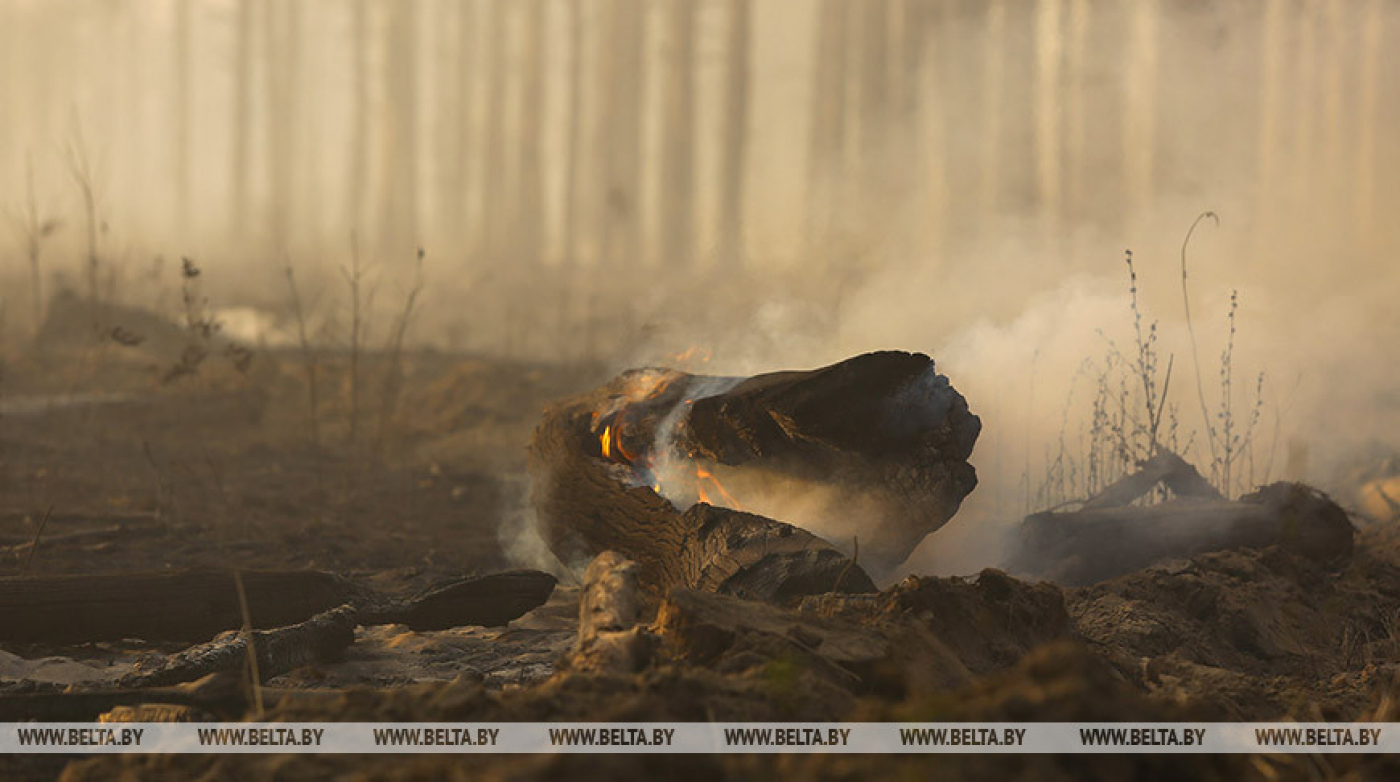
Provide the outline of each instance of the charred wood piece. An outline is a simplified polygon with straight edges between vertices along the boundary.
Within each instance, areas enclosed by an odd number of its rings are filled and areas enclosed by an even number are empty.
[[[353,643],[357,612],[350,606],[344,605],[315,616],[302,623],[266,631],[255,630],[249,633],[233,630],[222,633],[209,642],[197,645],[153,663],[140,664],[119,681],[120,686],[135,688],[171,685],[195,680],[214,672],[241,669],[247,664],[250,640],[258,662],[257,670],[263,682],[290,671],[313,663],[332,659]]]
[[[1027,517],[1020,525],[1008,566],[1013,572],[1074,586],[1096,583],[1165,560],[1232,548],[1259,548],[1274,545],[1311,560],[1327,565],[1345,562],[1352,554],[1354,529],[1345,511],[1327,496],[1303,484],[1279,482],[1265,487],[1236,501],[1176,499],[1153,505],[1094,506],[1071,512],[1042,512]]]

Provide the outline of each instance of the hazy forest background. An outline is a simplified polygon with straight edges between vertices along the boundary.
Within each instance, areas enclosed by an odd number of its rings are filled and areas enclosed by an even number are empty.
[[[0,0],[0,207],[13,230],[0,236],[0,302],[6,344],[23,344],[59,292],[179,314],[181,257],[194,259],[226,331],[268,348],[297,340],[285,271],[294,268],[316,342],[343,348],[348,306],[342,272],[358,258],[374,296],[366,319],[380,341],[420,272],[425,283],[409,345],[550,362],[665,363],[728,373],[817,365],[878,347],[929,351],[987,424],[975,460],[983,483],[949,533],[990,514],[1005,515],[1073,492],[1064,454],[1092,451],[1096,393],[1113,384],[1111,352],[1135,352],[1124,249],[1132,248],[1140,310],[1178,374],[1168,390],[1187,456],[1207,463],[1210,417],[1197,407],[1182,307],[1180,251],[1188,227],[1206,209],[1190,247],[1192,306],[1209,403],[1252,425],[1249,479],[1306,477],[1324,484],[1358,456],[1395,449],[1400,413],[1394,346],[1400,342],[1400,176],[1400,3],[1383,0]],[[1224,355],[1235,361],[1233,386],[1215,377]],[[930,551],[927,567],[952,566]]]

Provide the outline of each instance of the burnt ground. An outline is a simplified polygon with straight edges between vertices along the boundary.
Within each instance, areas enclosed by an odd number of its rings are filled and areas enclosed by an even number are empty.
[[[676,594],[644,629],[649,651],[636,670],[593,670],[570,661],[577,593],[566,582],[547,605],[504,628],[414,632],[400,626],[361,628],[344,658],[269,681],[269,689],[310,696],[275,699],[268,719],[307,720],[1103,720],[1395,719],[1400,650],[1400,537],[1388,526],[1362,528],[1354,558],[1331,571],[1274,549],[1226,551],[1166,563],[1077,590],[1030,583],[990,570],[974,578],[910,578],[873,598],[812,598],[792,609],[762,608],[714,595]],[[602,368],[553,366],[437,354],[411,354],[395,405],[384,406],[388,358],[375,354],[360,361],[360,413],[349,430],[350,369],[344,354],[318,357],[318,413],[313,431],[303,355],[261,350],[246,368],[213,356],[194,372],[166,383],[170,356],[108,346],[12,354],[0,379],[0,574],[96,573],[192,567],[313,568],[333,571],[386,592],[405,593],[445,579],[514,566],[506,551],[524,502],[524,447],[545,403],[602,381]],[[0,759],[4,778],[485,778],[514,779],[638,777],[843,779],[943,775],[953,778],[1382,778],[1389,761],[1360,757],[933,756],[811,757],[355,757],[205,756]],[[109,680],[157,648],[135,641],[68,648],[0,647],[0,692],[92,686]],[[86,538],[64,534],[125,524],[131,529]]]

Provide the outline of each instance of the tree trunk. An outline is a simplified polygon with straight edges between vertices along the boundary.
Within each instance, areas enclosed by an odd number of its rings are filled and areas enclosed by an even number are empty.
[[[749,0],[728,0],[729,36],[727,50],[725,99],[719,194],[719,222],[718,229],[719,265],[741,269],[746,263],[746,246],[744,234],[745,201],[744,197],[747,160],[751,9]]]
[[[579,250],[578,223],[580,161],[585,124],[583,99],[583,50],[584,38],[582,6],[583,0],[566,2],[569,58],[567,96],[568,104],[567,118],[567,136],[564,165],[563,206],[563,224],[561,242],[562,264],[567,268],[577,264]]]
[[[386,153],[382,156],[384,208],[381,213],[380,248],[390,254],[406,257],[419,240],[418,209],[417,109],[416,28],[415,3],[399,2],[392,5],[386,32],[387,72],[386,86],[389,108],[385,120]]]
[[[543,202],[544,172],[541,164],[544,117],[544,80],[546,53],[544,0],[524,0],[524,42],[522,87],[520,104],[519,153],[517,172],[517,200],[512,223],[517,226],[520,263],[539,264],[543,247],[544,215]]]
[[[665,114],[661,191],[663,223],[661,227],[663,263],[670,268],[685,268],[691,264],[694,245],[694,208],[695,38],[696,6],[689,0],[672,0],[668,6],[670,49],[669,88],[664,92]]]
[[[810,254],[818,257],[828,245],[838,217],[838,192],[843,185],[846,172],[845,137],[847,74],[846,0],[821,0],[814,63],[807,163],[807,190],[806,239]]]
[[[236,239],[241,237],[247,229],[248,210],[249,148],[252,76],[253,4],[242,1],[237,7],[234,71],[230,166],[229,235]]]
[[[191,24],[190,16],[192,0],[176,0],[174,12],[173,69],[172,101],[174,142],[172,152],[174,159],[174,212],[173,216],[176,241],[183,241],[188,235],[190,183],[190,127],[191,121],[190,98],[191,69],[190,48]]]
[[[352,232],[356,231],[364,214],[365,195],[368,187],[368,125],[369,115],[368,82],[369,13],[368,0],[352,0],[351,39],[352,106],[350,120],[351,133],[349,155],[346,212],[347,228]]]
[[[273,246],[280,251],[288,248],[290,226],[295,223],[294,170],[293,158],[295,147],[298,66],[296,49],[300,23],[300,4],[268,1],[263,4],[268,65],[266,71],[268,104],[267,119],[269,152],[266,159],[270,189],[268,225]]]
[[[507,222],[512,201],[506,191],[506,99],[507,69],[505,3],[501,0],[486,0],[487,29],[485,78],[489,81],[485,111],[486,133],[482,166],[485,175],[481,180],[484,187],[482,195],[483,211],[482,250],[488,265],[504,264],[501,254],[508,252],[506,245],[511,237]]]
[[[640,151],[644,76],[643,72],[644,30],[643,6],[636,0],[610,0],[605,73],[605,82],[601,87],[607,97],[606,170],[606,185],[601,253],[604,263],[616,267],[636,264],[640,245],[639,237]]]

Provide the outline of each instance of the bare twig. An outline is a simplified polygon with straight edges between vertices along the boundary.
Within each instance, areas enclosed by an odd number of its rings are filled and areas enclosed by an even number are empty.
[[[254,642],[253,628],[241,571],[234,570],[233,575],[243,624],[241,631],[245,640],[252,698],[255,710],[255,717],[261,719],[264,713],[264,703],[257,657]]]
[[[348,442],[353,445],[356,441],[358,433],[359,403],[359,356],[362,333],[362,309],[361,288],[363,276],[357,237],[352,231],[351,240],[352,266],[348,271],[342,267],[342,272],[349,288],[351,300],[351,321],[349,355],[349,392],[350,396],[348,430]]]
[[[93,302],[99,301],[99,259],[97,245],[98,228],[97,205],[98,199],[95,186],[95,176],[80,125],[76,125],[67,147],[67,156],[70,173],[80,193],[84,208],[86,231],[86,253],[89,298]]]
[[[50,503],[41,519],[23,564],[20,571],[21,576],[27,575],[43,534],[50,520],[53,511],[53,507]]]
[[[298,328],[298,337],[301,350],[304,369],[307,375],[309,403],[309,420],[312,445],[319,448],[319,396],[316,357],[311,347],[306,324],[305,312],[296,282],[291,261],[286,259],[285,272],[292,305]]]
[[[1215,441],[1208,408],[1204,394],[1197,343],[1191,316],[1187,278],[1187,250],[1191,238],[1198,224],[1204,219],[1209,218],[1219,227],[1219,217],[1212,211],[1204,211],[1196,217],[1185,235],[1181,249],[1181,261],[1183,304],[1186,324],[1191,343],[1198,395],[1206,431],[1206,437],[1213,459],[1217,459]]]
[[[406,296],[403,308],[395,322],[388,347],[388,368],[385,375],[381,396],[381,406],[376,435],[376,445],[382,445],[397,404],[403,378],[401,356],[405,337],[413,316],[419,296],[424,286],[423,267],[424,251],[420,247],[417,252],[416,263],[413,285]]]

